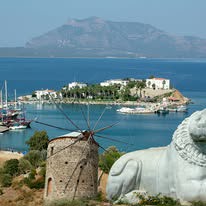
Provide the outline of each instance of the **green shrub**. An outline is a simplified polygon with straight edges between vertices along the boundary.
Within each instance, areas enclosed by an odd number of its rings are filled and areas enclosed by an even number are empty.
[[[28,178],[30,179],[28,180],[34,180],[35,178],[36,172],[35,168],[34,170],[33,168],[29,174]]]
[[[29,147],[30,152],[32,150],[37,150],[41,151],[42,150],[46,150],[48,146],[49,138],[46,132],[47,131],[35,131],[35,132],[26,143]]]
[[[41,169],[38,174],[44,177],[45,179],[46,173],[46,167],[41,167]]]
[[[4,164],[3,169],[5,174],[10,174],[12,176],[16,175],[17,174],[18,174],[19,167],[18,169],[19,161],[16,159],[9,159],[11,160],[7,160]]]
[[[23,183],[27,185],[30,189],[39,189],[44,188],[45,184],[45,178],[42,177],[37,179],[24,178]]]
[[[44,188],[45,183],[45,179],[43,177],[41,178],[36,179],[38,180],[30,181],[28,185],[30,187],[28,188],[35,189],[39,189]]]
[[[32,165],[31,164],[27,159],[23,158],[22,157],[19,161],[19,167],[18,165],[19,169],[19,173],[21,174],[25,174],[31,170],[32,169]]]
[[[24,156],[24,159],[28,160],[31,164],[32,166],[36,168],[41,165],[42,161],[46,161],[45,160],[43,156],[45,155],[41,154],[46,152],[42,151],[33,150],[31,151]]]
[[[172,198],[170,198],[172,197],[162,196],[159,194],[155,196],[146,196],[139,194],[137,194],[137,195],[140,200],[141,201],[137,204],[140,205],[150,205],[167,206],[181,206],[180,201]]]
[[[108,173],[109,173],[109,171],[116,160],[120,158],[124,153],[119,152],[116,147],[112,146],[113,147],[110,147],[103,153],[99,156],[99,166],[103,172]]]
[[[47,159],[47,150],[41,150],[41,160],[44,161]],[[42,163],[38,166],[40,166],[45,163],[41,162]]]
[[[7,187],[11,186],[12,182],[12,176],[10,174],[6,174],[4,173],[2,174],[1,174],[0,178],[0,182],[3,187]]]
[[[192,202],[192,206],[206,206],[206,202],[197,201],[193,201],[195,202]]]

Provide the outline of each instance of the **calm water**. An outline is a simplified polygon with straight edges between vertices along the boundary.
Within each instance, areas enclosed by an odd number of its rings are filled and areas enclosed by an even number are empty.
[[[163,146],[168,144],[171,140],[174,131],[180,122],[194,111],[202,109],[206,107],[206,83],[205,79],[206,73],[206,61],[197,59],[191,60],[176,60],[144,59],[142,60],[136,59],[32,59],[4,58],[0,60],[0,81],[3,85],[3,80],[8,79],[9,95],[13,99],[13,90],[17,89],[18,95],[31,93],[32,91],[43,88],[48,88],[59,89],[67,83],[76,80],[90,83],[94,83],[109,79],[130,77],[139,78],[146,78],[151,75],[169,78],[174,86],[183,92],[183,94],[191,98],[194,104],[189,105],[189,114],[175,113],[164,116],[158,116],[154,114],[148,115],[123,115],[116,112],[117,106],[113,106],[107,109],[96,129],[118,122],[116,126],[101,133],[101,135],[112,138],[128,142],[134,144],[132,146],[110,141],[105,139],[96,139],[102,146],[106,148],[111,145],[115,145],[120,149],[124,151],[128,151],[156,146]],[[66,131],[47,127],[32,122],[32,128],[24,131],[13,131],[0,135],[0,148],[13,148],[21,151],[26,150],[25,141],[37,130],[46,130],[51,138],[67,133]],[[26,105],[28,118],[33,118],[38,117],[39,121],[71,129],[75,129],[58,110],[54,105],[35,105]],[[64,110],[77,125],[82,128],[88,128],[83,116],[81,110],[88,112],[88,107],[84,105],[60,105]],[[101,105],[90,105],[89,109],[91,125],[94,125],[105,106]]]

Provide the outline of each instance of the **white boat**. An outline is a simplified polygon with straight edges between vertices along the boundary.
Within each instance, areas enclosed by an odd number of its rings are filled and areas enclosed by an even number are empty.
[[[186,107],[187,106],[181,105],[177,107],[177,112],[187,112],[188,108]]]
[[[117,112],[128,114],[147,114],[154,113],[154,110],[149,108],[139,107],[134,108],[122,107],[122,108],[117,110]]]
[[[168,108],[169,111],[172,112],[187,112],[188,110],[188,108],[186,106],[182,105],[172,108]]]
[[[10,125],[9,129],[14,130],[25,129],[28,127],[25,125],[19,124],[15,124],[11,126]]]
[[[123,107],[119,109],[117,109],[117,112],[124,113],[131,113],[135,110],[133,108]]]

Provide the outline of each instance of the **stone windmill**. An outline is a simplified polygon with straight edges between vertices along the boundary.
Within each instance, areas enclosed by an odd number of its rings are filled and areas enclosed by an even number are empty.
[[[113,139],[96,134],[114,126],[115,124],[110,125],[100,129],[95,129],[98,123],[102,117],[106,109],[105,108],[97,121],[92,130],[89,122],[82,109],[82,113],[87,123],[88,130],[81,130],[64,112],[56,103],[57,108],[62,112],[67,119],[76,129],[76,130],[69,133],[65,135],[50,140],[47,151],[47,162],[46,173],[45,188],[44,199],[46,202],[61,199],[69,199],[69,200],[85,198],[89,197],[93,197],[97,195],[98,179],[98,147],[105,149],[95,141],[94,136],[102,138],[106,138],[115,141],[123,143],[122,141]],[[61,129],[64,129],[62,128],[37,121],[35,122]]]

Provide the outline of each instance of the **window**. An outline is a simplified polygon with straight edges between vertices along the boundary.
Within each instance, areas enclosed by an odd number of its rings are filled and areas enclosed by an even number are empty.
[[[54,151],[54,147],[51,147],[50,156],[52,156]]]
[[[52,192],[52,178],[50,178],[48,179],[47,190],[47,196],[49,196]]]

